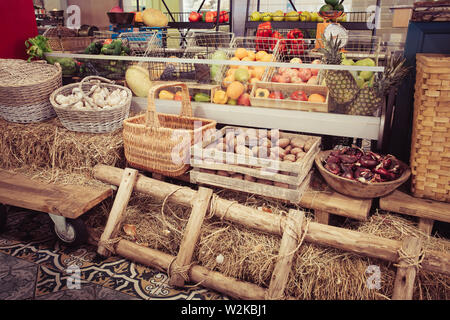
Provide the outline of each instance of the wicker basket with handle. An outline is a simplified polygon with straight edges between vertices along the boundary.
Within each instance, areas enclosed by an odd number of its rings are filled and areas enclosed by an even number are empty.
[[[117,85],[112,81],[102,77],[94,76],[90,76],[84,78],[81,82],[67,85],[56,90],[50,95],[50,100],[57,115],[63,126],[72,131],[92,133],[105,133],[112,132],[122,127],[123,120],[128,117],[131,104],[132,94],[131,90],[123,86]],[[83,95],[86,96],[86,92],[90,92],[93,85],[101,87],[106,87],[110,92],[117,89],[125,90],[127,93],[127,98],[124,103],[106,108],[96,108],[83,110],[64,107],[58,104],[55,99],[60,94],[67,96],[71,94],[74,88],[80,88]]]
[[[158,173],[168,176],[179,176],[185,173],[190,167],[189,154],[191,146],[209,130],[215,130],[216,121],[200,118],[193,117],[188,88],[186,83],[176,82],[153,86],[150,90],[148,96],[148,107],[146,113],[126,119],[124,123],[123,135],[125,156],[129,164],[135,168]],[[155,99],[158,92],[163,89],[173,88],[171,87],[180,87],[182,92],[181,111],[180,115],[156,113]]]
[[[62,70],[59,64],[51,65],[42,61],[29,63],[23,60],[17,59],[0,59],[0,116],[8,121],[20,123],[30,123],[43,121],[56,116],[49,99],[50,94],[62,85]]]
[[[412,173],[412,192],[414,196],[434,200],[450,202],[450,55],[426,54],[418,54],[417,59],[417,70],[415,90],[414,115],[412,135],[411,156],[410,160]]]

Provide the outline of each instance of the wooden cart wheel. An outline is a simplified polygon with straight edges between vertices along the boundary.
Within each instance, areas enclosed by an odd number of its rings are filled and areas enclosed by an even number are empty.
[[[0,205],[0,232],[3,232],[5,230],[7,219],[7,207],[5,205],[1,204]]]
[[[70,219],[66,218],[66,225],[65,230],[59,229],[56,224],[53,230],[58,238],[66,245],[71,247],[80,245],[86,243],[88,238],[88,234],[87,229],[84,223],[81,219]]]

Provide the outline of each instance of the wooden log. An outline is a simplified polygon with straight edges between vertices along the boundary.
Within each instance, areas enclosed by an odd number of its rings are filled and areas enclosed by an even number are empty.
[[[329,224],[330,216],[331,215],[327,212],[319,210],[314,210],[315,221],[318,223],[319,223],[327,225]]]
[[[112,252],[104,245],[111,239],[116,237],[119,232],[122,223],[124,219],[124,215],[137,177],[138,175],[138,171],[130,168],[126,168],[123,172],[119,186],[119,188],[110,213],[104,230],[99,242],[99,245],[97,251],[100,255],[105,256],[110,256]]]
[[[419,239],[415,237],[406,237],[403,242],[402,252],[406,255],[411,258],[406,259],[402,259],[402,256],[400,255],[398,264],[399,266],[397,270],[396,277],[394,283],[393,295],[392,300],[412,300],[414,288],[414,284],[417,271],[417,267],[409,263],[418,263],[419,259],[419,255],[421,251],[421,243]]]
[[[268,299],[273,300],[281,300],[284,296],[285,291],[291,270],[294,255],[302,234],[302,229],[304,217],[304,213],[294,210],[290,210],[288,216],[281,241],[278,256],[271,279],[268,291]]]
[[[205,287],[215,290],[236,299],[255,300],[262,300],[266,298],[267,290],[254,284],[238,280],[225,276],[220,273],[212,271],[204,267],[197,265],[193,265],[189,271],[189,277],[194,283],[198,283]],[[153,249],[147,248],[126,240],[120,240],[116,247],[116,252],[121,256],[136,262],[146,265],[154,267],[166,273],[171,262],[174,258],[173,256]]]
[[[450,223],[450,203],[417,198],[397,190],[392,193],[384,197],[380,198],[380,209],[407,215]]]
[[[392,262],[397,262],[398,256],[397,252],[401,247],[401,242],[347,229],[311,222],[305,237],[305,241],[327,246],[374,258],[381,259]],[[284,221],[284,217],[267,214],[255,209],[225,199],[217,198],[215,202],[215,215],[219,218],[240,224],[248,228],[262,232],[282,236]],[[190,206],[197,192],[187,187],[183,188],[146,177],[139,174],[135,186],[136,191],[148,194],[156,198],[163,200],[167,195],[171,194],[170,200],[178,205]],[[427,251],[421,267],[426,270],[450,275],[450,254],[432,251]],[[106,183],[116,185],[120,184],[122,169],[98,164],[94,169],[94,177]]]
[[[361,221],[367,221],[372,204],[372,200],[352,198],[338,193],[334,191],[321,192],[310,188],[305,191],[299,203],[299,205],[305,208],[313,209],[354,219]]]
[[[430,219],[423,218],[419,218],[418,229],[422,231],[426,234],[429,235],[431,235],[434,223],[434,220]]]
[[[208,188],[200,187],[198,191],[197,196],[193,204],[193,208],[185,229],[177,257],[172,264],[169,276],[170,276],[169,283],[171,285],[180,287],[184,286],[189,268],[196,244],[197,244],[204,218],[209,207],[211,197],[213,193],[213,190]]]

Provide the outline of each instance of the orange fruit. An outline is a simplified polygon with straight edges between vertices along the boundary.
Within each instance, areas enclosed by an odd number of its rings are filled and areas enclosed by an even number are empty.
[[[251,61],[255,61],[256,59],[256,53],[252,51],[248,51],[248,56],[247,56],[250,60]]]
[[[308,99],[309,102],[315,102],[324,103],[326,101],[325,97],[319,94],[311,94]]]
[[[243,59],[240,60],[243,61],[253,61],[251,58],[247,56],[248,57],[244,57]]]
[[[266,54],[266,55],[262,57],[261,61],[264,62],[271,62],[273,58],[273,55],[271,54]]]
[[[257,61],[261,61],[264,56],[268,54],[267,53],[266,51],[259,51],[255,54],[255,58]]]
[[[232,61],[240,61],[240,59],[236,57],[233,57],[229,60]],[[240,66],[236,65],[230,65],[230,68],[232,69],[236,69]]]
[[[246,49],[244,48],[239,48],[237,49],[236,49],[235,53],[235,57],[239,58],[241,60],[249,55],[248,54],[248,53]]]
[[[261,80],[262,77],[265,71],[265,67],[259,66],[255,67],[254,68],[251,72],[251,76],[260,80]]]
[[[245,87],[242,83],[237,81],[233,81],[227,88],[227,90],[226,92],[228,97],[232,99],[237,99],[242,95],[240,94],[244,93]]]

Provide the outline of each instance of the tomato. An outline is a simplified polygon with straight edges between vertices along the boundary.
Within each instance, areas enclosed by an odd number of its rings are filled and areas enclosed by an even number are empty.
[[[268,98],[273,99],[284,99],[284,97],[282,93],[283,92],[277,91],[273,91],[275,92],[270,93],[268,97]]]
[[[291,94],[290,97],[291,100],[303,101],[307,101],[308,99],[308,98],[305,92],[298,90],[300,91],[296,91]]]

